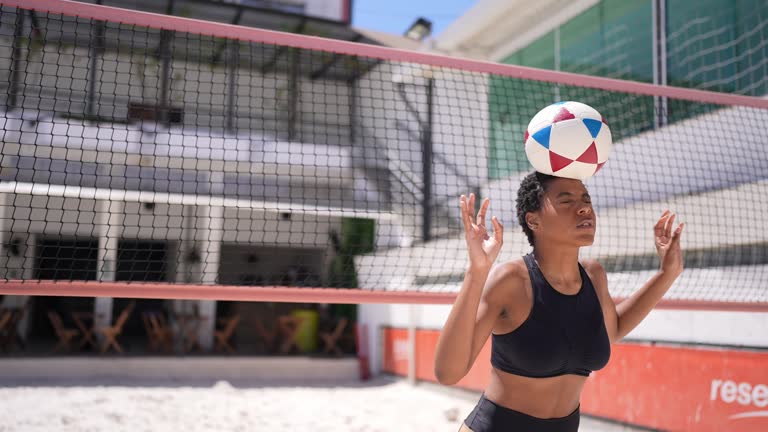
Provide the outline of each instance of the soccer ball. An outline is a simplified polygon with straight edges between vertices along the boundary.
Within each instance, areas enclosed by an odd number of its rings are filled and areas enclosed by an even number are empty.
[[[566,101],[547,106],[536,114],[529,123],[525,135],[525,147],[526,155],[536,171],[546,174],[562,177],[583,180],[593,176],[606,162],[612,149],[612,139],[609,127],[597,110],[585,104],[572,101]]]

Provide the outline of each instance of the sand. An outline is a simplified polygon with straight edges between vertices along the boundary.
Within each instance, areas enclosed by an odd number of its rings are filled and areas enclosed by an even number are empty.
[[[363,386],[353,383],[349,386],[327,387],[284,387],[236,388],[224,380],[207,387],[60,386],[8,387],[0,388],[0,431],[185,431],[341,431],[456,431],[460,424],[459,412],[466,415],[473,405],[470,400],[388,379],[377,379]]]
[[[184,432],[219,431],[457,431],[461,422],[474,406],[477,395],[466,392],[444,391],[433,385],[410,386],[405,380],[382,377],[362,383],[353,381],[344,385],[330,386],[298,387],[273,385],[265,386],[235,387],[225,380],[209,385],[188,385],[170,382],[128,384],[124,383],[92,382],[20,385],[0,387],[0,432],[21,431],[27,432],[48,431],[180,431]],[[625,427],[599,422],[583,417],[581,431],[594,432],[630,431]]]

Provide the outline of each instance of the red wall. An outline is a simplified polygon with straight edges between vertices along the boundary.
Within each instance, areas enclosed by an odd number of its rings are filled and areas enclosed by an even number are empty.
[[[607,367],[591,375],[583,391],[581,409],[583,413],[617,420],[622,422],[667,430],[713,431],[736,430],[747,432],[756,431],[768,431],[768,352],[759,352],[727,349],[678,347],[641,344],[622,343],[613,346],[611,359]],[[405,376],[408,370],[408,346],[407,329],[384,329],[383,371]],[[433,372],[434,354],[439,330],[418,330],[416,334],[416,373],[418,379],[436,382]],[[490,341],[483,349],[470,372],[456,386],[481,391],[487,384],[490,367]]]

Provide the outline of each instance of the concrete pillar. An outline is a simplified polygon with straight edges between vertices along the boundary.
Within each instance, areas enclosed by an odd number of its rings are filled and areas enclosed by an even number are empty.
[[[197,210],[196,222],[197,226],[196,232],[197,236],[196,243],[199,247],[200,263],[199,283],[207,285],[213,285],[217,283],[220,259],[221,243],[223,238],[224,208],[219,206],[200,206]],[[200,300],[198,306],[200,315],[204,318],[201,323],[198,336],[201,347],[205,350],[213,349],[214,338],[213,334],[216,322],[216,300]]]
[[[22,275],[15,262],[15,257],[16,249],[14,248],[12,253],[11,239],[14,239],[12,230],[13,224],[13,215],[14,209],[13,204],[14,194],[4,193],[0,193],[0,269],[2,269],[2,279],[19,279]],[[19,249],[22,245],[19,242]]]
[[[183,284],[195,283],[194,276],[196,264],[190,261],[190,254],[194,249],[195,206],[182,206],[181,212],[182,216],[180,239],[177,243],[178,248],[176,253],[177,259],[175,276],[173,279],[176,283]],[[175,315],[186,315],[194,313],[194,307],[197,302],[185,300],[171,300],[172,315],[170,318],[170,324],[174,333],[177,334],[181,331],[179,324],[175,319]],[[180,353],[183,353],[182,338],[174,338],[175,342],[175,350]]]
[[[35,259],[34,236],[26,232],[13,232],[16,193],[1,193],[0,198],[0,253],[0,268],[3,272],[0,278],[5,279],[32,279],[34,275],[34,265]],[[31,296],[12,296],[8,295],[3,297],[2,306],[12,308],[22,308],[29,300]],[[30,327],[30,313],[27,313],[19,323],[18,332],[26,340]]]
[[[0,242],[2,246],[0,253],[0,268],[5,269],[2,278],[9,279],[34,279],[34,269],[35,257],[34,238],[27,230],[30,224],[26,221],[23,232],[14,232],[15,194],[11,193],[2,193],[0,197]]]
[[[124,212],[124,201],[101,200],[99,204],[97,218],[99,238],[99,246],[97,266],[97,280],[105,282],[115,281],[117,260],[118,244],[123,232]],[[96,297],[94,305],[95,326],[99,327],[112,325],[113,299],[109,297]]]
[[[23,246],[23,261],[21,265],[22,269],[22,279],[30,280],[35,278],[36,246],[36,237],[33,233],[28,233],[22,237],[21,243]],[[31,330],[32,316],[32,311],[30,308],[18,324],[18,333],[26,342]],[[16,307],[24,307],[30,300],[30,296],[16,296],[17,302]]]
[[[188,238],[191,232],[191,218],[188,212],[194,207],[182,206],[182,215],[181,232],[179,240],[177,243],[177,250],[176,254],[177,258],[174,281],[180,284],[191,283],[191,275],[192,267],[188,260],[189,253],[194,245],[192,240]],[[187,302],[182,300],[171,300],[173,314],[180,314],[187,313],[184,307]]]
[[[4,193],[0,193],[0,270],[0,279],[13,279],[10,269],[7,264],[9,256],[9,250],[8,245],[11,233],[11,227],[12,223],[11,216],[11,194]]]
[[[223,235],[223,222],[224,208],[213,206],[186,206],[183,211],[183,224],[181,239],[179,243],[177,269],[175,279],[176,283],[202,284],[211,285],[216,284],[218,276],[221,246]],[[214,332],[216,321],[216,300],[189,301],[183,300],[173,300],[173,311],[178,314],[190,314],[196,312],[203,318],[198,331],[198,341],[203,350],[210,350],[213,346]],[[192,255],[196,256],[195,260],[189,259]]]

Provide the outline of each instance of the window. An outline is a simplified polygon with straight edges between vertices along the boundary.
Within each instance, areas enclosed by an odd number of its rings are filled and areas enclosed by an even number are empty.
[[[667,81],[669,85],[759,96],[768,94],[768,64],[764,42],[768,39],[768,4],[763,0],[664,0],[666,15],[666,55]],[[644,82],[653,82],[653,0],[604,0],[566,22],[557,29],[507,57],[505,63]],[[491,76],[489,101],[490,119],[490,178],[498,178],[529,169],[522,142],[527,121],[540,109],[556,100],[576,100],[592,105],[608,120],[615,141],[654,127],[654,102],[652,97],[617,93],[570,86],[550,86],[546,84]],[[669,121],[680,120],[715,109],[720,106],[678,100],[668,100]],[[559,49],[555,59],[555,46]]]
[[[768,36],[768,24],[764,18],[768,12],[768,4],[760,0],[702,0],[695,2],[683,0],[666,0],[667,35],[667,76],[669,85],[756,96],[765,95],[768,90],[766,80],[768,73],[768,63],[766,59],[765,41]],[[672,99],[669,103],[670,120],[680,120],[718,107]]]
[[[554,86],[547,83],[503,77],[491,76],[489,100],[490,119],[489,178],[501,178],[516,172],[531,170],[524,149],[524,134],[529,120],[538,110],[554,101]],[[504,60],[503,63],[550,69],[555,68],[554,43],[554,33],[550,32]]]
[[[568,72],[653,83],[653,63],[652,0],[633,1],[617,0],[604,0],[562,25],[560,29],[560,70]],[[591,105],[599,111],[609,123],[614,140],[652,128],[654,119],[654,102],[652,97],[623,94],[578,87],[562,86],[561,100],[575,100]]]
[[[504,59],[502,63],[648,82],[653,82],[652,29],[652,0],[626,2],[622,0],[604,0],[575,17],[555,31],[549,33]],[[490,178],[498,178],[530,169],[524,152],[523,139],[527,123],[538,110],[551,103],[561,100],[576,100],[592,105],[604,115],[608,121],[615,139],[640,132],[653,127],[653,97],[633,96],[571,86],[555,86],[545,83],[497,77],[491,77],[489,101],[490,117]],[[559,50],[555,56],[557,45]]]

